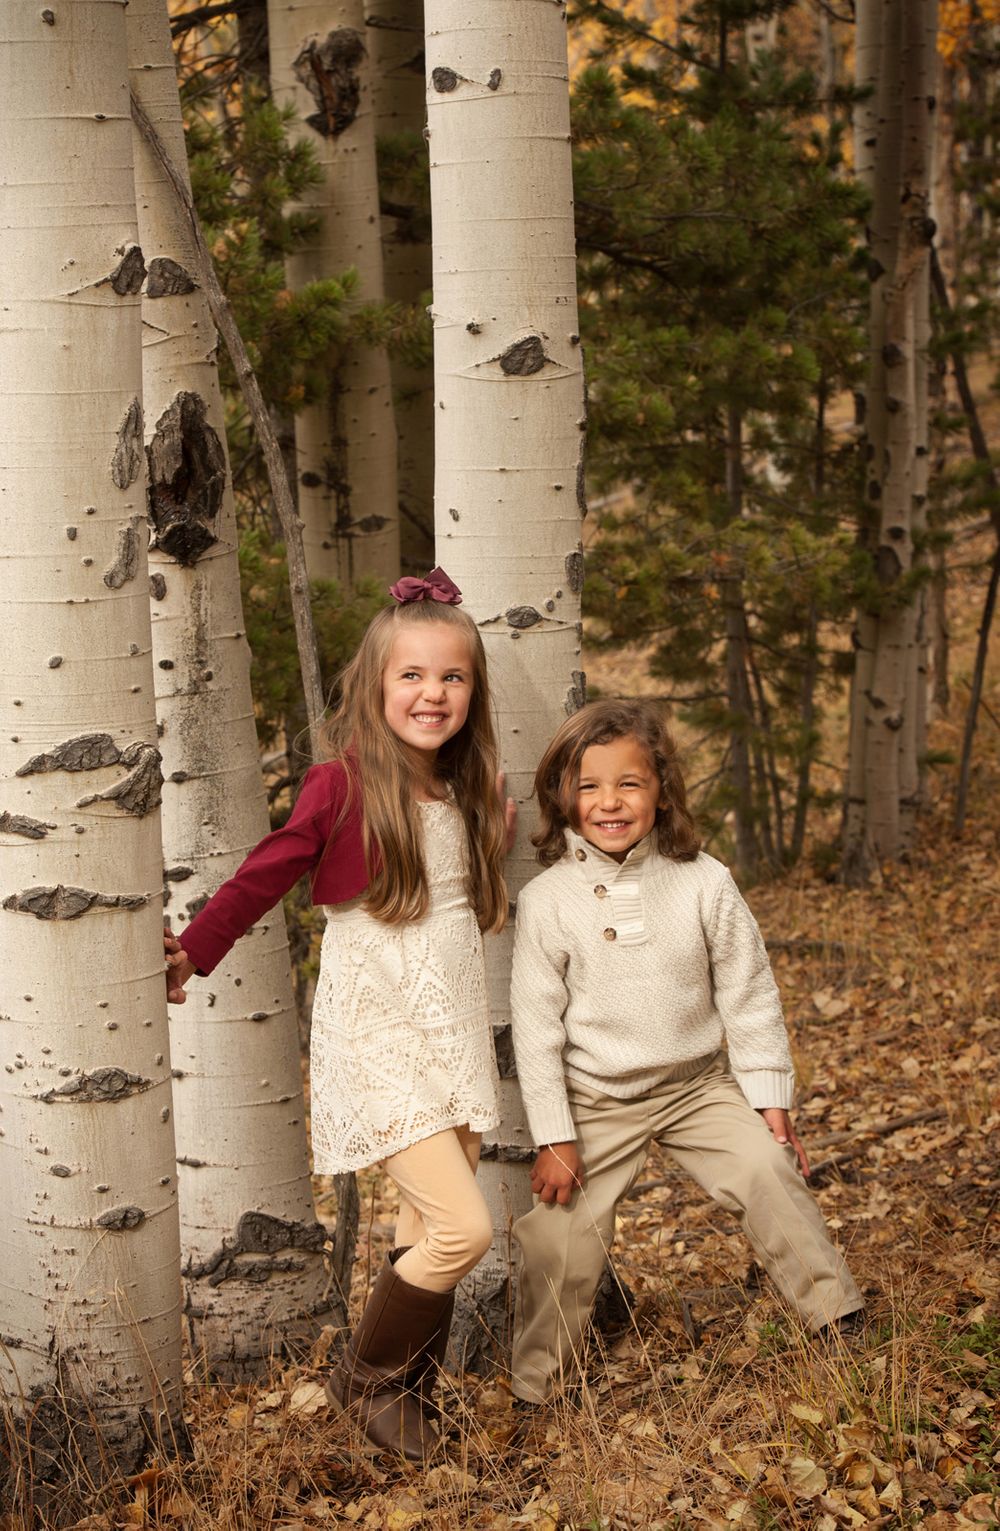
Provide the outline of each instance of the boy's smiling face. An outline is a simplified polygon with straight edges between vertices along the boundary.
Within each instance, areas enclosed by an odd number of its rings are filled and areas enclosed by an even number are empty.
[[[593,845],[618,861],[623,861],[629,850],[652,831],[661,797],[659,778],[645,749],[633,735],[616,738],[608,743],[591,745],[583,753],[576,798],[579,833]]]

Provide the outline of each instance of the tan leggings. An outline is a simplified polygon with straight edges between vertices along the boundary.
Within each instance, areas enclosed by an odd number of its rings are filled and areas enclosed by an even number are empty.
[[[409,1246],[395,1264],[396,1274],[413,1286],[440,1293],[449,1292],[478,1263],[492,1243],[492,1220],[475,1177],[479,1159],[481,1136],[464,1125],[436,1133],[385,1159],[381,1164],[400,1191],[400,1207],[395,1237],[397,1247]]]

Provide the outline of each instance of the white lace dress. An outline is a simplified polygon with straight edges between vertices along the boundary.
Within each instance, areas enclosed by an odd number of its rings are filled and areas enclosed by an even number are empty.
[[[376,920],[361,908],[363,897],[324,910],[327,916],[311,1028],[311,1113],[314,1171],[330,1175],[371,1165],[443,1129],[467,1123],[476,1132],[497,1124],[496,1067],[487,1007],[482,937],[466,894],[467,855],[465,829],[459,810],[449,802],[421,803],[430,906],[422,921],[392,926]]]

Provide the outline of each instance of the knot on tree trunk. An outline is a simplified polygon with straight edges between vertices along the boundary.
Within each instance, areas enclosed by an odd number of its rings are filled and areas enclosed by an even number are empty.
[[[207,420],[205,402],[195,393],[180,391],[160,416],[147,450],[149,474],[148,507],[153,546],[186,567],[194,566],[207,549],[217,541],[214,525],[222,505],[226,479],[226,458],[220,439]]]

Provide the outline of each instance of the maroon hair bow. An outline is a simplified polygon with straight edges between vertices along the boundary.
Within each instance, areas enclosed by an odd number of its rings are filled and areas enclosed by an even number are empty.
[[[440,567],[436,567],[424,578],[408,576],[402,578],[390,587],[389,594],[400,604],[429,600],[454,605],[460,604],[462,600],[461,591]]]

